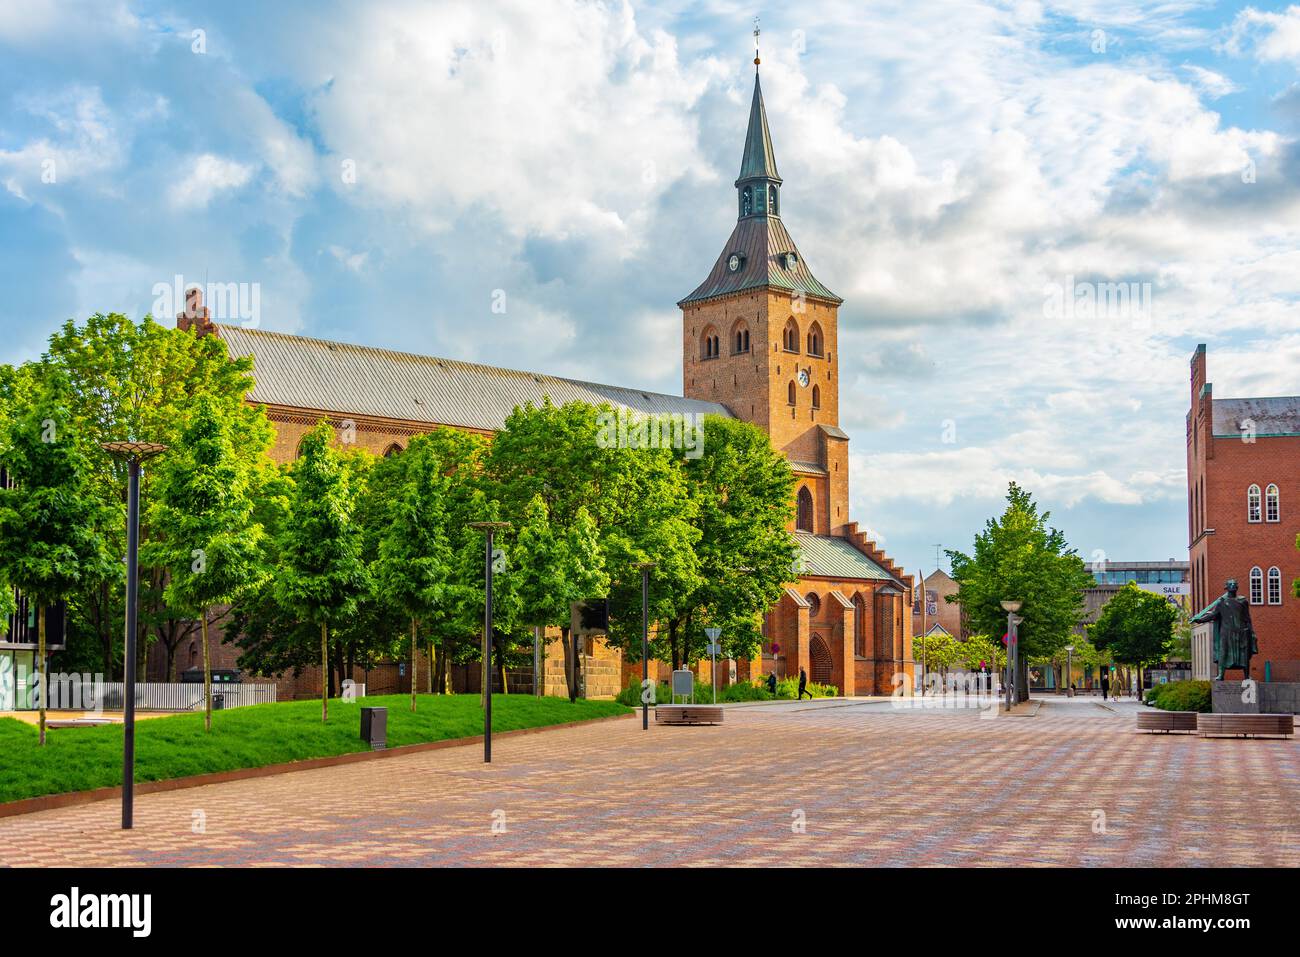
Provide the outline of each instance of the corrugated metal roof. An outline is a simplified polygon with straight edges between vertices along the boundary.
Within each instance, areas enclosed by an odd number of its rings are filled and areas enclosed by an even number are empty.
[[[1240,437],[1247,427],[1257,436],[1300,435],[1300,396],[1212,400],[1212,431],[1215,436]]]
[[[253,356],[255,386],[249,397],[254,402],[488,430],[500,430],[514,408],[530,402],[538,406],[546,395],[558,406],[576,400],[627,408],[639,413],[701,413],[733,417],[726,407],[717,403],[459,361],[233,326],[221,325],[218,331],[231,356]]]
[[[773,287],[839,303],[843,300],[830,291],[813,276],[779,217],[767,215],[758,215],[740,219],[708,276],[689,296],[680,301],[679,305],[725,295],[752,288]],[[728,266],[728,259],[734,251],[744,257],[741,267],[733,273]],[[793,269],[786,268],[784,254],[794,252],[797,258]]]
[[[825,475],[829,474],[826,469],[817,463],[795,460],[788,460],[792,470],[819,475]]]
[[[800,574],[808,576],[890,581],[902,587],[902,583],[844,538],[829,536],[819,536],[805,532],[795,532],[794,536],[800,551]]]

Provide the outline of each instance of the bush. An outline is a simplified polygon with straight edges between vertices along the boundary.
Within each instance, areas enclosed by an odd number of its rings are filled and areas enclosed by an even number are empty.
[[[766,678],[756,681],[739,683],[718,689],[717,702],[722,703],[747,701],[792,700],[798,696],[798,678],[786,678],[778,680],[776,696],[768,694]],[[641,707],[641,681],[634,677],[616,697],[618,702],[631,707]],[[805,689],[816,698],[838,696],[838,690],[835,686],[818,684],[810,682]],[[712,688],[710,684],[697,682],[695,689],[695,703],[712,703]],[[661,681],[656,688],[655,703],[671,703],[670,684]]]
[[[1150,689],[1147,698],[1154,706],[1163,710],[1178,711],[1188,711],[1208,713],[1212,710],[1211,699],[1211,686],[1209,681],[1197,680],[1185,680],[1166,683]]]

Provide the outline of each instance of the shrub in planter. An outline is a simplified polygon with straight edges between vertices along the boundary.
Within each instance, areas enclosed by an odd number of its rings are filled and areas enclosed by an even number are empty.
[[[1189,711],[1207,713],[1212,712],[1210,681],[1196,680],[1173,681],[1163,685],[1155,700],[1155,706],[1164,710],[1177,711]]]

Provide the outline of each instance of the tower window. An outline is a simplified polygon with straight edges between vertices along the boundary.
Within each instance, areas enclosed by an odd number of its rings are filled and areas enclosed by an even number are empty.
[[[818,409],[821,407],[820,400],[820,387],[814,384],[812,391],[812,409]]]
[[[814,323],[810,329],[807,338],[807,350],[809,355],[820,357],[823,355],[823,338],[821,329],[819,323]]]
[[[796,322],[792,316],[789,318],[785,327],[783,338],[784,347],[786,351],[795,353],[799,352],[799,330]]]
[[[778,191],[776,186],[773,184],[768,186],[768,211],[774,215],[778,215]]]
[[[732,348],[733,354],[741,354],[750,352],[750,334],[747,325],[744,320],[740,320],[733,326],[732,337]]]
[[[753,211],[753,197],[752,188],[747,186],[742,192],[742,201],[741,216],[749,216]]]
[[[799,491],[797,499],[797,512],[796,525],[799,530],[807,532],[813,532],[813,501],[811,493],[806,486],[802,486]]]
[[[709,326],[705,330],[701,340],[701,355],[703,359],[711,359],[720,356],[720,339],[713,327]]]
[[[788,403],[791,407],[796,405],[796,387],[794,382],[790,381],[788,384],[787,396],[788,394]]]

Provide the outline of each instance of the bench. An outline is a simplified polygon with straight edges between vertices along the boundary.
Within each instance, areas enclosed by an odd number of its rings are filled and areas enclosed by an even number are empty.
[[[1246,736],[1268,736],[1291,737],[1294,733],[1294,716],[1290,714],[1260,714],[1215,713],[1198,715],[1197,732],[1203,737]]]
[[[46,725],[48,729],[82,727],[90,727],[113,723],[111,719],[103,718],[76,718],[74,719],[48,719]]]
[[[686,705],[657,705],[655,709],[656,719],[656,724],[677,725],[721,724],[723,720],[723,708],[714,706]]]
[[[1165,711],[1153,709],[1148,711],[1139,712],[1136,717],[1138,731],[1151,732],[1196,732],[1198,728],[1198,713],[1186,711]]]

